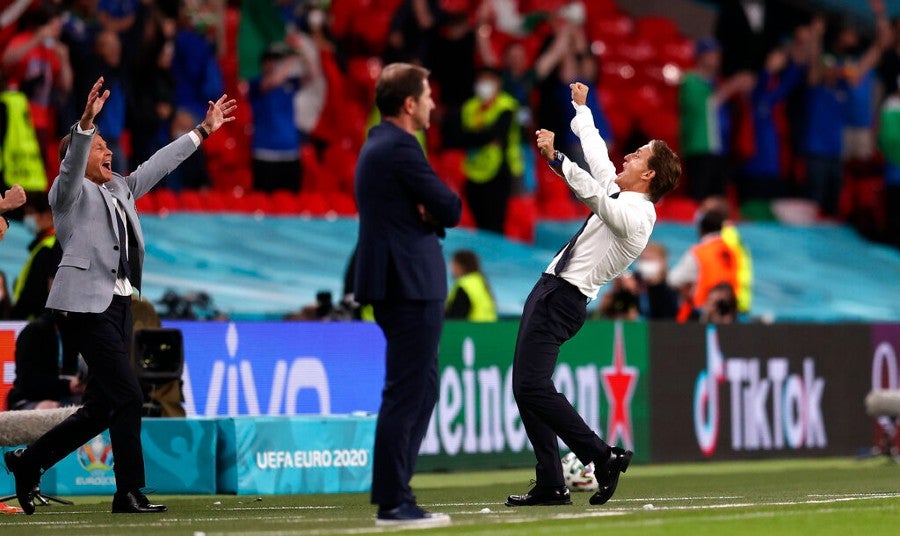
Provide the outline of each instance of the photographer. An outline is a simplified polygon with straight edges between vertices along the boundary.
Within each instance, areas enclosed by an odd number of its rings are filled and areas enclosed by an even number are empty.
[[[723,282],[730,285],[733,291],[737,288],[738,274],[738,260],[733,250],[722,237],[721,232],[727,215],[718,210],[709,210],[702,215],[699,224],[700,241],[686,252],[671,271],[668,277],[669,284],[681,292],[682,302],[677,318],[679,322],[698,319],[702,313],[701,309],[706,302],[711,289]]]

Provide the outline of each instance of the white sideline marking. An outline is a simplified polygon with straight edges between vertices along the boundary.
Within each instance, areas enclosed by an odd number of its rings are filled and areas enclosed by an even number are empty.
[[[643,502],[645,503],[651,501],[678,501],[701,500],[712,500],[735,499],[739,499],[744,498],[741,496],[690,496],[686,497],[658,497],[636,498],[617,499],[616,501],[627,502]]]

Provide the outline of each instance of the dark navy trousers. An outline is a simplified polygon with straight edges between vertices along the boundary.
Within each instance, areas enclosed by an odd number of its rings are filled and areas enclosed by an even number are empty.
[[[538,281],[526,301],[523,311],[516,344],[513,368],[513,391],[525,429],[537,459],[536,480],[538,486],[565,486],[557,440],[558,436],[576,455],[582,463],[597,462],[598,466],[609,458],[609,447],[585,422],[566,398],[556,390],[552,380],[561,345],[575,335],[585,322],[587,298],[572,284],[556,276],[544,273]]]
[[[373,304],[376,321],[383,331],[386,339],[386,367],[381,406],[378,415],[375,437],[371,502],[390,509],[402,503],[415,503],[416,499],[409,484],[414,472],[419,450],[427,429],[438,395],[438,348],[443,322],[444,301],[438,300],[399,300],[395,301],[377,301]]]

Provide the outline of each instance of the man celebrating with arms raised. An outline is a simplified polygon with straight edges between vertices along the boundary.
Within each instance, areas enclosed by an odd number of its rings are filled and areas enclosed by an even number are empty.
[[[69,337],[88,365],[88,378],[81,408],[29,446],[4,455],[6,466],[14,474],[17,499],[27,516],[34,513],[33,493],[43,472],[105,429],[109,429],[115,463],[116,491],[112,504],[112,513],[146,513],[167,511],[165,506],[152,504],[140,490],[146,485],[140,433],[143,396],[130,356],[132,336],[131,295],[134,288],[140,288],[144,247],[143,235],[135,207],[135,199],[143,195],[193,153],[204,139],[234,118],[235,102],[224,95],[214,103],[210,101],[205,119],[191,131],[162,148],[126,178],[111,170],[112,153],[96,130],[94,120],[111,93],[103,90],[102,76],[92,87],[81,119],[60,143],[61,169],[49,192],[55,227],[64,252],[46,306],[65,315],[63,337]]]
[[[560,505],[572,503],[564,479],[557,442],[558,436],[584,464],[595,463],[599,489],[590,499],[590,504],[604,504],[613,496],[620,474],[627,469],[633,453],[607,444],[588,426],[565,397],[556,390],[552,378],[561,345],[577,333],[585,321],[587,301],[597,297],[600,287],[620,274],[639,256],[648,242],[656,219],[654,203],[675,187],[681,171],[678,157],[662,140],[654,140],[626,156],[621,172],[617,175],[604,141],[600,136],[586,103],[588,88],[582,82],[570,85],[576,114],[570,126],[580,140],[590,173],[579,167],[554,148],[554,132],[537,130],[537,146],[553,170],[564,179],[575,195],[593,211],[579,230],[557,254],[531,292],[524,307],[517,339],[513,368],[513,389],[523,423],[537,459],[535,486],[526,494],[508,496],[507,506]]]

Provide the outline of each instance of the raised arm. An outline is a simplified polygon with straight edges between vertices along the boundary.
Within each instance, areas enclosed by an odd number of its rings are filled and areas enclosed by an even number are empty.
[[[600,135],[595,125],[591,112],[586,103],[588,88],[585,84],[577,82],[570,85],[572,100],[576,113],[570,124],[572,130],[579,138],[584,156],[593,177],[604,185],[606,190],[610,189],[611,183],[615,178],[616,174],[614,165],[609,158],[607,145]]]
[[[628,205],[611,198],[610,194],[614,192],[612,179],[608,179],[604,181],[596,180],[592,175],[564,156],[556,152],[553,145],[555,136],[553,132],[541,129],[536,132],[537,144],[541,154],[567,183],[572,192],[587,206],[607,224],[616,236],[623,237],[627,236],[630,230],[638,229],[642,224],[642,216],[634,211],[628,210]]]
[[[209,101],[206,116],[191,132],[180,137],[158,151],[140,166],[125,179],[134,196],[138,198],[145,194],[160,180],[172,171],[194,152],[199,145],[195,140],[203,140],[218,130],[223,124],[235,120],[233,113],[237,107],[235,99],[228,100],[227,94],[223,94],[216,102]]]

